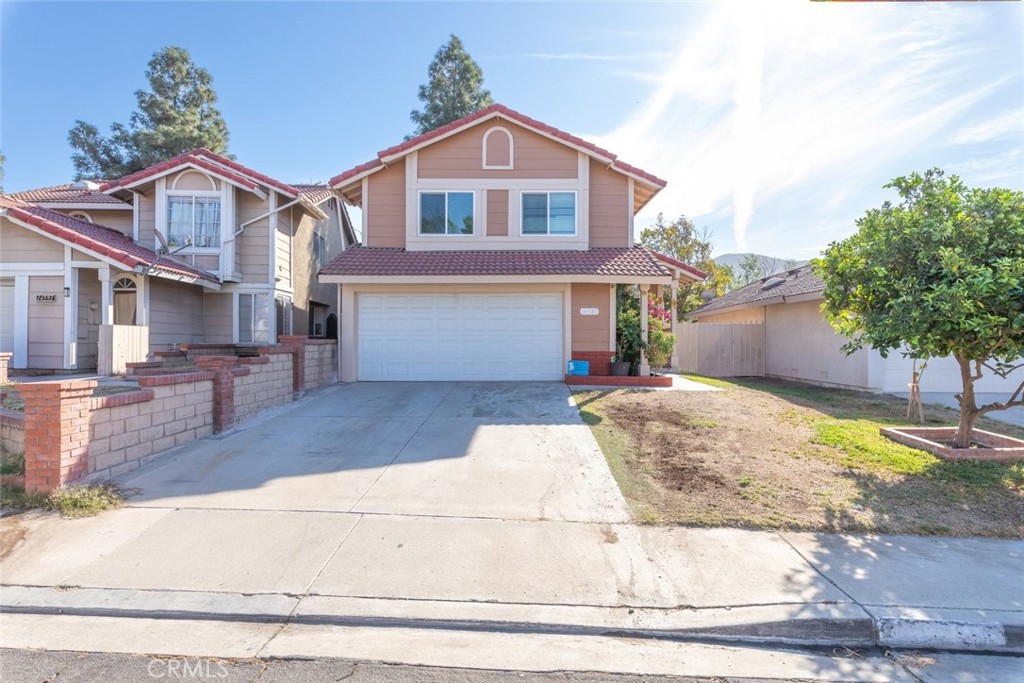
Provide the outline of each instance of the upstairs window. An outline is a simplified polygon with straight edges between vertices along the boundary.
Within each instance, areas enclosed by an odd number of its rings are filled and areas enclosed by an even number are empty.
[[[576,192],[522,192],[522,235],[576,235]]]
[[[420,196],[420,235],[472,235],[474,231],[474,192],[422,192]]]
[[[167,235],[169,246],[176,247],[188,245],[201,248],[215,248],[220,246],[221,222],[221,201],[219,197],[211,197],[180,195],[171,195],[167,197],[168,225]]]
[[[312,249],[314,269],[316,272],[323,266],[326,258],[326,241],[324,235],[314,231],[312,241]]]

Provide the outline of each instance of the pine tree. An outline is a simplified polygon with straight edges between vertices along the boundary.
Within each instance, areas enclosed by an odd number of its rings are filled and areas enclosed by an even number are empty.
[[[422,111],[411,111],[410,118],[417,128],[415,134],[422,134],[485,108],[493,103],[490,92],[483,88],[483,75],[479,66],[465,50],[460,39],[452,33],[448,42],[438,50],[428,69],[428,83],[420,86],[418,97],[424,104]]]
[[[194,148],[203,147],[222,154],[226,152],[229,136],[226,124],[216,106],[217,98],[210,73],[193,62],[187,50],[177,47],[166,47],[156,53],[148,64],[146,74],[150,87],[150,91],[136,90],[137,110],[131,114],[129,126],[119,123],[112,124],[109,136],[104,137],[94,125],[78,120],[68,134],[68,142],[74,150],[71,157],[75,168],[75,178],[118,178]]]

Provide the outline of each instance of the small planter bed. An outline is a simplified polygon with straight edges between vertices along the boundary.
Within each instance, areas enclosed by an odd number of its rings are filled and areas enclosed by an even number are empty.
[[[1010,462],[1024,459],[1024,440],[1017,439],[978,429],[973,430],[974,444],[970,449],[954,449],[951,445],[956,434],[956,428],[938,428],[888,427],[879,429],[881,434],[899,443],[928,452],[940,458],[951,461],[966,460],[974,460],[996,462]]]

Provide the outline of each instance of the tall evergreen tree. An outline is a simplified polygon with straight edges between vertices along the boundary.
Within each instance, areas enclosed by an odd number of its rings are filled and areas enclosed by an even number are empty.
[[[424,103],[422,110],[411,112],[410,117],[416,128],[415,134],[422,134],[480,110],[493,103],[490,92],[483,88],[483,75],[479,66],[466,51],[461,40],[452,33],[448,42],[437,51],[428,69],[428,83],[419,86],[418,98]]]
[[[150,87],[150,91],[136,90],[137,110],[131,114],[128,125],[113,123],[109,136],[104,137],[94,125],[78,120],[68,134],[68,142],[74,150],[71,157],[75,168],[75,178],[116,178],[149,166],[160,161],[197,147],[204,147],[216,153],[226,153],[229,135],[226,124],[216,106],[217,98],[210,73],[193,62],[187,50],[171,46],[159,50],[149,62],[146,74]]]

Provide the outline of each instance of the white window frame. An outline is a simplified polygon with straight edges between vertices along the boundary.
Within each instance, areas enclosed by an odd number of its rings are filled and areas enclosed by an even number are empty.
[[[514,170],[514,137],[509,129],[503,126],[493,126],[485,132],[482,141],[482,168],[485,170]],[[489,137],[496,132],[501,132],[507,135],[509,151],[509,163],[506,165],[496,165],[488,164],[487,147]]]
[[[319,232],[317,229],[312,232],[311,248],[314,264],[314,271],[319,271],[326,262],[327,250],[326,236]]]
[[[279,321],[281,328],[281,334],[289,336],[293,334],[293,302],[290,296],[280,294],[275,294],[275,309],[279,301],[281,305],[280,313],[281,317]],[[278,312],[275,310],[275,317]]]
[[[193,245],[183,250],[189,253],[218,253],[221,249],[223,238],[226,205],[223,193],[219,190],[206,191],[196,190],[177,190],[167,189],[165,192],[166,196],[164,214],[164,232],[169,245],[171,240],[170,223],[170,207],[171,199],[177,197],[185,197],[193,200],[193,206],[195,198],[216,198],[220,205],[220,225],[217,230],[218,244],[213,247],[200,247]],[[193,213],[192,239],[195,240],[194,210]],[[185,245],[170,245],[174,248],[181,247]]]
[[[234,325],[239,344],[273,344],[276,336],[275,322],[273,312],[272,297],[270,292],[240,292],[236,294],[236,304]],[[257,297],[267,297],[266,340],[257,340]],[[248,331],[252,339],[246,341],[242,341],[241,314],[243,307],[243,297],[250,297],[249,301],[251,326]]]
[[[559,238],[576,237],[579,233],[579,192],[575,190],[522,190],[519,194],[520,211],[519,216],[519,236],[529,238]],[[562,194],[572,194],[574,199],[573,233],[551,233],[550,228],[550,195],[555,193]],[[547,195],[546,233],[525,232],[525,195],[539,195],[541,194]]]
[[[417,194],[417,236],[424,238],[470,238],[478,235],[477,204],[477,194],[475,190],[465,190],[453,189],[451,190],[419,190]],[[445,225],[447,230],[448,220],[448,195],[455,193],[472,195],[472,207],[473,231],[469,233],[423,233],[422,228],[422,197],[426,194],[437,195],[442,193],[445,197]]]
[[[73,218],[87,222],[94,225],[94,220],[88,212],[80,210],[69,211],[68,215]]]

